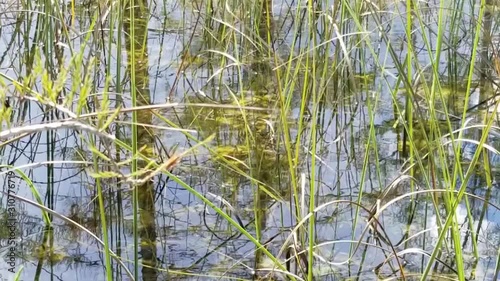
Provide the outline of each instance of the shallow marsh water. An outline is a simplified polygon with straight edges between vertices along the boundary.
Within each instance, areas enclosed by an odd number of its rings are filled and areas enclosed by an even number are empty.
[[[297,1],[274,1],[270,4],[274,41],[272,48],[264,48],[267,39],[256,16],[260,1],[189,1],[149,1],[136,9],[135,27],[127,24],[131,19],[124,16],[122,31],[110,23],[112,16],[106,17],[111,2],[26,3],[11,1],[1,3],[0,72],[18,82],[35,72],[29,88],[40,93],[48,92],[43,77],[61,78],[60,65],[68,67],[70,73],[61,86],[62,100],[72,95],[71,103],[63,104],[72,111],[84,114],[122,107],[131,108],[130,81],[135,80],[139,105],[178,103],[183,105],[138,112],[139,127],[139,146],[146,155],[160,163],[182,155],[172,167],[172,175],[158,174],[135,188],[139,188],[139,202],[140,280],[268,279],[272,264],[252,242],[180,183],[184,183],[206,196],[253,235],[281,260],[285,259],[291,231],[297,224],[295,210],[299,207],[294,200],[286,146],[283,135],[288,134],[294,146],[299,140],[296,185],[304,188],[304,206],[308,206],[310,183],[315,182],[316,206],[328,204],[316,212],[314,232],[316,255],[313,268],[316,280],[373,280],[403,277],[391,256],[393,249],[409,253],[400,255],[407,279],[418,278],[438,238],[438,224],[444,218],[443,209],[434,209],[434,197],[424,193],[395,200],[378,218],[383,230],[367,231],[368,210],[405,194],[413,188],[424,189],[422,175],[415,171],[416,187],[409,184],[401,121],[393,108],[404,107],[405,93],[397,90],[397,74],[387,45],[378,32],[378,24],[367,16],[361,33],[352,20],[343,25],[344,42],[350,49],[351,67],[358,74],[349,76],[347,64],[339,63],[341,42],[333,40],[321,49],[328,67],[320,101],[306,101],[307,114],[301,114],[302,90],[300,86],[287,93],[290,110],[283,113],[276,73],[292,53],[295,62],[292,66],[299,71],[296,84],[306,84],[306,56],[312,56],[309,36],[296,36],[295,28],[307,35],[309,24],[295,16],[304,9]],[[1,164],[19,167],[32,182],[47,207],[71,219],[102,239],[104,218],[111,248],[133,273],[134,239],[131,187],[123,176],[131,173],[131,153],[97,137],[95,132],[62,126],[55,130],[37,130],[16,140],[14,132],[1,140]],[[94,237],[55,215],[50,229],[45,223],[39,208],[18,200],[15,206],[17,214],[16,247],[16,269],[23,267],[21,280],[106,280],[104,251]],[[487,201],[469,197],[469,214],[464,200],[457,208],[457,224],[461,226],[461,237],[467,280],[492,280],[496,276],[500,242],[499,187],[486,181],[481,165],[467,184],[467,191]],[[450,114],[460,116],[465,103],[460,82],[468,65],[474,25],[471,17],[463,16],[462,39],[454,42],[449,55],[442,55],[439,65],[444,80],[452,72],[445,102]],[[21,97],[28,92],[3,76],[3,91],[9,98],[13,112],[9,123],[4,120],[2,129],[59,121],[70,116],[48,103]],[[405,39],[405,6],[398,2],[380,2],[379,8],[392,13],[380,13],[384,31],[402,62],[408,50]],[[422,66],[428,64],[429,57],[422,34],[432,43],[436,41],[437,13],[427,8],[420,11],[428,29],[415,33],[416,58]],[[17,195],[32,200],[36,199],[26,180],[4,168],[2,176],[4,192],[12,185]],[[131,112],[120,113],[106,130],[127,144],[131,143]],[[435,280],[456,279],[454,257],[444,250],[433,270]],[[335,2],[318,3],[317,35],[322,41],[322,34],[333,21]],[[436,124],[423,124],[415,135],[423,153],[430,151],[423,140],[425,128]],[[130,280],[124,269],[113,260],[113,280]],[[7,258],[9,233],[0,229],[1,253]],[[96,178],[100,178],[106,213],[100,214]],[[8,197],[4,194],[0,208],[6,225],[8,221]],[[377,47],[376,56],[356,36],[367,37]],[[92,169],[95,162],[99,163],[99,171],[120,172],[122,177],[99,174]],[[117,34],[131,34],[134,28],[134,52],[129,39],[116,40]],[[479,259],[474,259],[471,232],[476,232]],[[82,60],[72,68],[71,52],[84,54]],[[78,100],[87,84],[92,86],[84,102]],[[430,108],[424,99],[416,102],[425,114]],[[473,107],[484,93],[477,93],[466,107]],[[92,17],[97,9],[101,21],[92,27]],[[365,210],[358,211],[354,203],[360,198]],[[137,63],[133,71],[127,67],[132,57]],[[498,141],[494,137],[487,143],[499,149]],[[0,268],[10,278],[7,261]],[[196,144],[214,135],[206,146]],[[480,116],[481,111],[474,109],[469,117]],[[310,139],[313,122],[318,133]],[[301,274],[300,266],[292,264],[292,270]],[[368,13],[367,7],[360,7],[360,14]],[[317,108],[317,118],[312,120],[313,108]],[[110,158],[96,157],[96,150]],[[138,166],[144,168],[148,163],[138,160]],[[436,7],[439,3],[428,2],[427,7]],[[104,90],[109,92],[108,101],[103,97]],[[439,187],[443,179],[434,179]],[[442,111],[443,103],[434,106]],[[472,10],[465,4],[463,12]],[[277,273],[272,278],[285,278]],[[446,167],[430,167],[437,171]],[[276,53],[266,57],[269,50]]]

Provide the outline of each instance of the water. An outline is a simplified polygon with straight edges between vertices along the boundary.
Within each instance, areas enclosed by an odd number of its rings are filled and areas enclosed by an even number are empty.
[[[407,279],[418,278],[434,248],[439,235],[438,226],[446,219],[443,195],[427,193],[409,196],[411,189],[444,189],[449,182],[442,178],[425,178],[419,166],[412,187],[403,147],[401,122],[405,93],[400,91],[394,100],[391,91],[397,88],[397,71],[387,45],[376,32],[377,22],[367,17],[364,38],[369,38],[376,49],[372,54],[367,45],[348,36],[342,38],[351,50],[351,65],[358,73],[354,85],[348,85],[347,65],[338,63],[340,42],[333,40],[321,50],[331,67],[335,63],[347,69],[328,69],[324,82],[324,98],[319,102],[308,101],[308,113],[300,116],[306,72],[306,56],[312,56],[307,24],[298,25],[294,14],[302,11],[295,2],[273,1],[271,9],[276,42],[274,47],[282,63],[267,59],[263,26],[251,31],[248,17],[256,12],[250,2],[221,4],[213,1],[213,14],[199,1],[185,2],[168,1],[147,3],[147,9],[137,9],[135,53],[126,48],[127,40],[117,41],[117,35],[132,32],[130,27],[109,33],[109,17],[103,31],[84,33],[91,25],[90,13],[100,9],[102,17],[109,6],[103,3],[75,3],[73,20],[71,2],[59,5],[72,42],[56,32],[36,32],[61,25],[59,21],[47,22],[43,14],[51,11],[56,19],[61,16],[55,6],[47,10],[49,4],[27,7],[40,13],[22,12],[18,2],[2,3],[2,31],[0,35],[1,73],[20,82],[30,72],[38,77],[30,88],[36,92],[44,92],[43,69],[55,77],[61,77],[57,64],[72,65],[70,48],[60,50],[48,43],[59,40],[83,56],[61,84],[61,100],[71,100],[60,106],[72,112],[103,112],[106,103],[110,109],[131,107],[129,62],[133,56],[137,63],[134,74],[139,105],[173,102],[198,105],[165,107],[156,111],[139,111],[137,122],[153,126],[138,128],[138,146],[145,155],[167,165],[173,176],[157,174],[141,185],[138,200],[140,221],[138,258],[150,266],[138,267],[141,280],[163,280],[252,279],[255,273],[265,279],[273,264],[234,224],[241,226],[254,237],[258,235],[268,251],[284,261],[291,246],[300,252],[291,235],[298,222],[295,213],[297,207],[306,215],[310,197],[311,174],[314,170],[316,209],[314,274],[318,280],[370,280],[402,277],[392,253],[398,251]],[[103,229],[97,189],[102,188],[109,245],[133,274],[134,244],[130,149],[96,137],[97,132],[63,125],[52,131],[40,126],[32,133],[1,145],[1,164],[19,167],[40,194],[44,205],[76,222],[102,239]],[[23,266],[22,280],[106,280],[104,249],[96,239],[59,216],[53,215],[52,229],[47,228],[39,207],[16,200],[16,235],[0,230],[1,251],[8,261],[8,241],[15,241],[16,271]],[[456,221],[460,228],[466,275],[469,280],[494,280],[499,245],[497,208],[500,196],[497,186],[488,189],[483,166],[467,181],[467,191],[483,199],[468,197],[471,221],[464,201],[456,207]],[[21,90],[4,78],[5,87],[0,90],[10,97],[13,111],[10,124],[2,123],[2,129],[58,122],[69,117],[67,112],[51,110],[49,101],[38,102],[21,98]],[[384,28],[402,62],[408,49],[405,40],[405,12],[403,3],[379,3],[381,8],[395,12],[381,15]],[[293,54],[299,74],[292,80],[299,84],[287,94],[290,110],[282,119],[276,70],[285,68],[289,54]],[[467,65],[473,34],[464,31],[463,39],[453,47],[456,65],[449,62],[451,55],[442,55],[439,64],[444,76]],[[422,9],[428,29],[415,33],[416,58],[421,66],[430,62],[422,31],[430,42],[436,42],[437,13]],[[295,198],[283,131],[287,127],[292,146],[298,148],[297,187],[305,189],[304,202]],[[132,113],[128,111],[118,115],[105,132],[130,145]],[[2,176],[4,192],[11,186],[16,196],[36,200],[28,182],[4,168]],[[442,253],[433,272],[434,278],[456,278],[451,238],[446,237],[449,252]],[[464,91],[451,82],[443,82],[449,89],[450,114],[461,115]],[[423,140],[436,124],[415,122],[417,147],[424,154],[430,151]],[[324,5],[317,27],[320,32],[332,26],[332,2]],[[376,232],[369,231],[367,223],[378,200],[381,207],[391,202],[379,217]],[[235,221],[231,224],[187,188],[184,184],[205,196]],[[125,270],[113,259],[113,280],[131,280]],[[0,210],[4,224],[8,223],[8,197],[4,193]],[[473,158],[474,145],[464,145],[464,165]],[[317,123],[316,152],[312,153],[311,122]],[[431,167],[424,160],[422,167],[442,176],[447,166]],[[304,277],[304,258],[301,266],[293,261],[290,270]],[[218,37],[224,28],[238,30],[232,39]],[[476,232],[478,260],[474,260],[471,230]],[[463,16],[463,30],[472,30],[470,16]],[[424,100],[419,100],[424,116],[433,108]],[[98,115],[77,120],[95,126]],[[37,60],[34,49],[43,53],[42,65],[30,64]],[[1,276],[9,274],[10,264],[0,264]],[[358,31],[350,21],[343,29],[346,33]],[[108,104],[103,94],[106,89],[106,77],[110,77]],[[304,35],[294,41],[294,28],[301,28]],[[478,139],[478,131],[468,130],[466,137]],[[495,167],[499,156],[493,153],[489,157]],[[487,143],[498,150],[498,143],[492,138]],[[206,146],[195,144],[213,136]],[[309,230],[307,221],[298,236]],[[148,162],[138,160],[138,166],[144,168]],[[355,204],[362,193],[360,210]],[[100,163],[97,172],[92,168],[95,162]],[[318,119],[312,121],[315,107]],[[92,86],[85,97],[86,85]],[[167,161],[179,156],[179,162]],[[457,176],[456,188],[462,180]]]

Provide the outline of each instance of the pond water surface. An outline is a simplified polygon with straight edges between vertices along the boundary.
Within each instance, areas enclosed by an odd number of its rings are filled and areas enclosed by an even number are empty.
[[[424,98],[415,100],[414,141],[421,156],[409,159],[403,131],[406,94],[397,65],[403,65],[408,51],[413,53],[412,83],[417,93],[425,80],[431,81],[432,71],[427,66],[438,47],[438,1],[417,4],[420,24],[414,10],[413,49],[408,49],[406,2],[379,2],[376,18],[367,3],[348,1],[314,1],[316,18],[308,21],[307,1],[180,1],[170,0],[138,2],[132,14],[117,1],[29,2],[6,0],[0,6],[0,70],[2,77],[1,95],[8,97],[11,115],[2,117],[0,148],[3,190],[36,202],[35,189],[39,192],[42,204],[58,213],[50,216],[51,226],[44,220],[41,209],[18,198],[12,206],[6,193],[2,195],[0,210],[2,225],[8,226],[12,209],[16,213],[14,237],[7,226],[0,229],[0,275],[12,281],[10,253],[15,252],[15,271],[22,269],[21,280],[107,280],[106,261],[102,245],[88,231],[103,240],[105,229],[109,245],[133,276],[147,280],[285,280],[261,248],[196,195],[203,195],[254,237],[300,280],[307,280],[308,256],[303,251],[314,237],[313,280],[419,280],[435,247],[447,213],[443,192],[423,192],[432,189],[459,188],[463,179],[454,172],[452,149],[444,145],[445,139],[428,140],[437,127],[448,130],[447,122],[435,122],[426,117],[435,108],[438,116],[458,116],[451,125],[455,131],[461,125],[463,109],[483,101],[486,87],[480,84],[481,73],[474,71],[474,93],[466,100],[464,81],[470,65],[478,8],[467,3],[451,3],[461,16],[446,15],[443,50],[438,65],[442,92],[446,99],[430,103]],[[466,280],[493,280],[498,276],[500,236],[500,188],[496,185],[499,141],[493,133],[489,139],[491,167],[480,162],[467,180],[468,200],[462,200],[455,210]],[[458,280],[453,238],[447,235],[427,280]],[[138,160],[140,182],[134,185],[132,151],[123,147],[132,145],[132,93],[136,93],[138,106],[157,105],[154,109],[138,110],[137,148],[153,162]],[[114,258],[111,262],[113,280],[132,280],[124,268]],[[312,228],[307,220],[302,228],[294,229],[307,214],[312,197],[317,208]],[[475,146],[465,146],[462,167],[464,176],[475,151]],[[492,55],[497,45],[494,37],[486,51],[490,73],[495,73]],[[385,208],[377,218],[379,226],[370,230],[367,223],[378,205]],[[470,109],[471,124],[479,124],[488,110]],[[481,130],[467,129],[463,137],[479,140]],[[439,159],[432,144],[443,146],[448,160]],[[121,108],[113,119],[100,118],[100,113]],[[347,3],[351,3],[362,24],[349,15]],[[138,209],[138,229],[134,229],[134,208]],[[86,232],[56,214],[66,217],[84,227]],[[493,19],[491,35],[499,31]],[[155,164],[164,165],[164,169],[156,172]],[[77,124],[103,129],[90,130]],[[136,207],[132,190],[137,189]],[[141,264],[134,267],[135,255]],[[140,249],[134,248],[135,237]]]

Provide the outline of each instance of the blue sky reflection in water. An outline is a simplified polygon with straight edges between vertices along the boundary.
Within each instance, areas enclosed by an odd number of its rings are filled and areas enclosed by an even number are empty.
[[[236,46],[225,46],[202,35],[208,23],[196,17],[206,9],[197,11],[198,3],[150,2],[147,39],[149,89],[152,103],[161,104],[167,102],[231,104],[239,91],[247,93],[247,105],[270,110],[249,112],[244,119],[240,110],[204,107],[179,107],[159,110],[162,116],[201,140],[215,133],[215,139],[208,145],[187,153],[173,169],[173,174],[190,186],[212,199],[225,210],[223,199],[235,209],[229,213],[255,235],[255,210],[264,209],[260,241],[270,240],[268,250],[276,255],[296,223],[292,210],[296,207],[290,196],[290,180],[281,135],[277,93],[269,89],[276,83],[264,74],[266,67],[252,61],[256,50],[243,40]],[[403,180],[389,191],[388,186],[404,174],[405,158],[401,156],[401,129],[395,121],[391,91],[397,84],[397,74],[387,46],[377,33],[377,24],[367,19],[365,33],[359,34],[379,43],[376,58],[368,51],[356,53],[357,44],[352,52],[364,57],[353,61],[357,68],[374,71],[356,75],[357,93],[340,95],[345,89],[330,77],[325,87],[327,94],[318,112],[315,174],[317,206],[335,200],[357,200],[363,186],[361,203],[369,209],[375,206],[380,195],[387,191],[381,205],[410,191],[410,180]],[[250,280],[257,259],[266,264],[266,258],[257,257],[255,246],[185,188],[164,174],[153,177],[157,198],[154,210],[158,280],[172,279],[205,280],[210,276],[238,277]],[[52,131],[40,130],[1,147],[1,164],[21,167],[38,190],[45,204],[102,237],[102,233],[92,165],[93,156],[85,140],[93,134],[63,127]],[[39,208],[21,202],[18,206],[19,217],[18,262],[23,264],[23,278],[45,280],[106,280],[103,250],[92,237],[60,219],[54,218],[52,252],[40,247],[46,230]],[[376,236],[364,231],[369,214],[361,210],[356,226],[353,221],[357,211],[353,204],[337,203],[318,210],[315,224],[317,258],[314,271],[319,280],[374,280],[378,277],[374,271],[391,253],[387,244],[382,244],[382,249],[373,246]],[[499,218],[496,208],[469,197],[472,222],[468,221],[465,203],[457,207],[457,224],[461,226],[466,276],[471,276],[473,268],[477,280],[493,280],[499,248]],[[434,210],[431,197],[422,194],[393,202],[378,219],[396,251],[415,248],[431,253],[438,236],[436,211],[443,216],[444,209]],[[83,32],[90,28],[89,12],[106,5],[78,3],[75,7],[78,16],[69,32],[74,40],[65,43],[77,51],[82,48],[85,57],[102,62],[92,69],[95,91],[87,101],[89,108],[105,103],[100,97],[105,88],[106,65],[110,65],[109,78],[122,73],[123,92],[116,94],[116,77],[111,83],[110,104],[121,103],[125,109],[131,106],[130,90],[126,64],[130,55],[125,50],[117,51],[118,42],[111,40],[112,56],[92,49]],[[0,72],[20,82],[26,74],[26,58],[32,54],[31,47],[43,49],[43,41],[35,42],[37,22],[42,16],[36,13],[22,18],[21,3],[0,3],[7,13],[0,14],[2,29],[0,36]],[[131,193],[123,178],[102,178],[107,213],[109,242],[112,248],[132,271],[133,243]],[[307,35],[294,40],[292,29],[301,27],[306,34],[309,25],[297,25],[294,16],[301,9],[288,1],[274,1],[271,8],[277,38],[275,49],[281,59],[286,60],[289,54],[304,54],[310,47]],[[21,101],[13,84],[5,80],[6,85],[1,91],[12,98],[13,114],[10,127],[38,124],[68,118],[61,113],[43,111],[48,108],[33,101]],[[187,151],[197,143],[185,135],[186,131],[167,129],[166,121],[156,115],[153,119],[155,142],[153,149],[163,163],[169,156]],[[385,10],[394,12],[384,16],[384,29],[402,61],[408,49],[404,42],[406,14],[403,3],[384,3]],[[301,93],[297,87],[290,95],[291,110],[286,118],[292,139],[310,133],[311,127],[299,128]],[[499,206],[500,193],[496,184],[489,193],[484,177],[479,173],[469,179],[467,191]],[[257,182],[229,170],[214,156],[213,151],[218,152],[234,165],[245,171],[245,165],[253,167],[248,173],[269,187],[281,201],[256,193]],[[311,140],[303,137],[297,172],[307,174],[305,186],[310,186]],[[125,142],[130,142],[131,112],[123,114],[111,126]],[[420,273],[425,262],[421,255],[411,254],[404,255],[406,273]],[[124,161],[132,155],[96,138],[99,151]],[[415,57],[422,66],[430,63],[420,31],[412,38],[420,48]],[[436,42],[437,13],[425,9],[424,14],[429,23],[428,40]],[[33,200],[33,195],[24,181],[15,177],[17,195]],[[469,227],[477,231],[479,261],[474,264]],[[217,52],[232,53],[244,62],[241,66],[224,61]],[[244,122],[249,122],[257,144],[248,149]],[[216,1],[213,26],[229,15]],[[362,242],[349,264],[343,262],[349,258],[353,238],[359,240],[363,233]],[[115,280],[128,280],[118,265],[113,262],[113,272]],[[470,45],[466,40],[454,47],[457,53],[468,54]],[[396,266],[381,266],[381,276],[391,277],[390,273]],[[333,63],[338,47],[337,43],[326,49]],[[443,276],[456,276],[440,264],[436,271]],[[442,55],[440,65],[444,73],[449,73],[446,57]],[[453,266],[453,257],[444,255],[439,259]],[[332,3],[325,3],[323,18],[328,17]],[[130,174],[130,165],[120,165],[119,172]],[[43,87],[39,78],[31,90],[41,91]],[[369,157],[366,175],[362,173],[365,155]],[[65,48],[64,64],[70,65],[69,51]],[[405,95],[401,91],[396,100],[402,107]],[[237,15],[244,19],[246,12],[232,7]],[[267,90],[265,95],[255,95],[263,84]],[[318,31],[324,31],[326,21],[318,21]],[[69,78],[63,85],[70,90],[74,81]],[[72,111],[77,107],[79,93],[75,93]],[[471,146],[464,146],[465,156],[471,156]],[[377,63],[383,63],[385,71],[375,71]],[[368,140],[378,148],[366,150]],[[233,24],[245,32],[242,21]],[[69,13],[71,4],[63,5],[60,7]],[[278,66],[273,62],[267,62],[274,72]],[[3,174],[3,187],[7,189],[7,177]],[[111,33],[104,28],[108,45]],[[499,144],[493,139],[489,143],[497,149]],[[422,183],[421,175],[415,175],[416,183]],[[88,38],[99,40],[98,32]],[[57,161],[51,166],[43,163],[50,160]],[[472,159],[464,156],[464,165]],[[0,253],[6,253],[3,241]],[[1,212],[7,199],[3,196]],[[10,126],[3,122],[2,131]],[[31,163],[43,164],[24,168]],[[139,252],[140,259],[148,253]],[[44,9],[33,5],[30,9]]]

